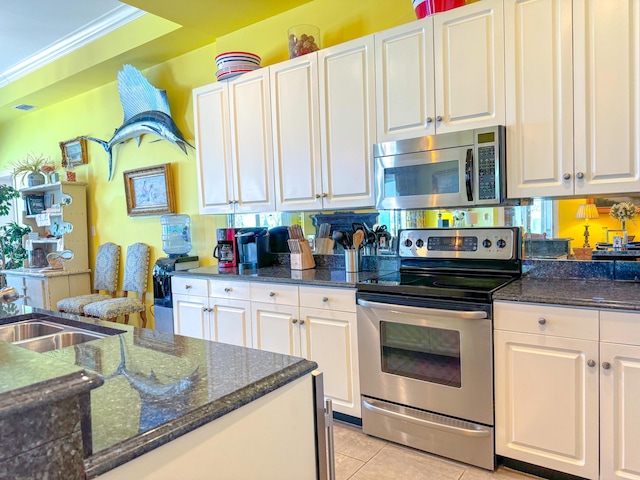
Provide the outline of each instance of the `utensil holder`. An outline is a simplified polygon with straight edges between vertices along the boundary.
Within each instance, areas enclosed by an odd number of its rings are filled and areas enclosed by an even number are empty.
[[[344,249],[345,263],[345,272],[361,272],[361,254],[360,249]]]
[[[292,270],[303,270],[315,268],[316,264],[312,253],[310,247],[308,240],[302,238],[299,242],[301,253],[294,253],[290,254],[290,262]]]

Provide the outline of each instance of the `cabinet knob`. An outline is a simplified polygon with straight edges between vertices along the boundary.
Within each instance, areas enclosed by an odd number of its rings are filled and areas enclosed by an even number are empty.
[[[327,198],[328,196],[328,194],[327,193],[323,193],[322,196],[323,198]]]
[[[305,324],[305,320],[300,320],[299,322],[301,326]]]
[[[596,364],[595,360],[591,359],[590,358],[587,362],[587,365],[590,367],[594,367]]]
[[[546,319],[543,317],[541,317],[538,319],[538,323],[541,325],[545,325],[546,323]]]
[[[233,201],[234,205],[236,205],[240,202],[237,200],[235,200]]]
[[[225,287],[224,290],[225,293],[229,293],[232,292],[232,288],[230,287]]]
[[[323,298],[322,296],[322,302],[328,302],[329,298],[328,300],[328,297],[324,296]]]
[[[606,370],[609,370],[611,368],[611,364],[608,362],[603,362],[602,364],[602,368]]]
[[[441,122],[443,119],[443,117],[439,115],[437,117],[436,115],[436,120],[437,122]]]
[[[271,297],[275,297],[276,295],[276,293],[272,291],[269,293],[270,298]]]
[[[572,176],[568,173],[566,173],[563,175],[563,179],[565,180],[569,180],[571,177]]]
[[[298,323],[298,319],[292,319],[292,324],[294,324]]]
[[[321,195],[320,194],[316,194],[315,197],[315,198],[320,199],[321,197]]]
[[[228,203],[229,205],[233,205],[234,201],[233,200],[229,200]]]
[[[583,172],[577,172],[576,174],[576,178],[579,179],[583,179],[584,177],[584,176]]]
[[[426,120],[426,124],[431,124],[433,121],[432,117],[427,117]]]
[[[188,290],[192,288],[192,285],[187,284],[186,286],[185,284],[185,289]]]

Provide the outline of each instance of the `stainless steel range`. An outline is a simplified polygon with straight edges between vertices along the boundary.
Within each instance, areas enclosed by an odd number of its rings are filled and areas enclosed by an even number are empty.
[[[468,228],[464,229],[408,229],[399,232],[400,271],[358,284],[357,296],[358,334],[363,431],[368,434],[491,470],[495,468],[494,437],[492,328],[492,293],[521,275],[522,234],[518,228]]]

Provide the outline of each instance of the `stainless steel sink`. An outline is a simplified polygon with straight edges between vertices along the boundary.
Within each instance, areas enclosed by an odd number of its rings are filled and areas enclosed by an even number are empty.
[[[40,352],[44,352],[67,347],[105,337],[107,335],[98,334],[94,332],[89,333],[77,331],[66,331],[61,333],[56,333],[44,336],[16,342],[14,344],[33,351]]]
[[[65,324],[58,324],[53,321],[32,319],[7,325],[0,327],[0,339],[30,350],[38,352],[45,352],[71,346],[82,343],[107,337],[111,333],[104,333]],[[115,330],[115,332],[122,333],[123,332]]]
[[[55,325],[38,321],[29,321],[25,322],[21,322],[0,327],[0,340],[8,342],[14,342],[33,338],[60,332],[64,328],[61,326]]]

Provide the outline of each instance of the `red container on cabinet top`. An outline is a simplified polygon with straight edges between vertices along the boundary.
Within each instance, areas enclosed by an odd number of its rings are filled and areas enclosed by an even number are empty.
[[[462,6],[469,2],[465,0],[412,0],[413,5],[417,18],[419,19],[432,14],[445,11]]]

